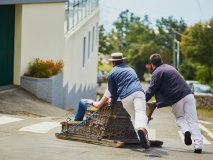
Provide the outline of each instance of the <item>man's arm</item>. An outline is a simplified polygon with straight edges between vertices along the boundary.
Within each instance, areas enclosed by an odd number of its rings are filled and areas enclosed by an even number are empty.
[[[107,88],[103,96],[100,101],[95,102],[95,101],[87,99],[85,102],[86,103],[92,104],[94,107],[99,108],[106,102],[110,100],[111,95],[108,89],[109,88]]]
[[[85,102],[86,103],[90,104],[97,108],[100,108],[103,104],[109,100],[109,98],[108,98],[104,96],[103,96],[100,101],[94,101],[90,99],[86,99]]]
[[[108,98],[104,96],[103,96],[100,101],[96,102],[93,102],[93,106],[97,108],[100,108],[103,104],[109,100],[109,98]]]
[[[154,74],[151,79],[150,85],[148,89],[145,93],[146,98],[146,102],[150,100],[155,94],[159,87],[161,82],[161,79],[159,75],[156,75]]]
[[[111,95],[111,103],[116,103],[118,98],[117,92],[116,88],[117,88],[113,80],[112,79],[111,75],[108,75],[107,79],[108,83],[108,89]]]

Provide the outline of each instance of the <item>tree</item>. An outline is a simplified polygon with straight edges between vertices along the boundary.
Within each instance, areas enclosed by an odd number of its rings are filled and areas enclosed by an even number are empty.
[[[197,75],[197,78],[200,77],[202,81],[206,83],[211,82],[213,81],[213,35],[213,19],[212,19],[208,22],[210,23],[202,24],[201,22],[197,23],[193,26],[189,27],[184,33],[185,36],[182,36],[182,40],[180,45],[182,53],[184,54],[186,58],[190,59],[195,63],[197,63],[198,67],[197,66],[198,72],[198,73],[202,73],[202,75],[202,76]],[[204,70],[206,74],[203,74]]]
[[[157,34],[152,27],[147,15],[142,19],[136,16],[128,10],[121,12],[118,18],[114,23],[115,29],[111,30],[109,34],[105,35],[103,29],[103,25],[100,29],[100,43],[99,52],[101,49],[103,53],[121,52],[127,57],[126,63],[131,66],[135,69],[138,75],[141,80],[143,79],[143,75],[146,71],[146,64],[149,63],[149,58],[151,54],[156,53],[160,53],[165,63],[171,64],[173,60],[173,28],[180,33],[183,33],[187,26],[183,20],[178,21],[173,19],[172,17],[164,18],[158,19],[156,23],[158,30]],[[177,35],[176,39],[181,41],[181,36]],[[106,43],[111,44],[106,47]]]
[[[146,44],[149,45],[151,41],[152,46],[154,42],[153,39],[155,39],[155,33],[153,29],[149,26],[151,23],[148,18],[148,16],[146,16],[141,21],[141,18],[136,16],[132,13],[127,10],[123,12],[122,11],[118,19],[114,24],[116,29],[114,34],[117,39],[117,44],[116,42],[112,43],[117,45],[113,46],[119,51],[123,52],[126,57],[127,55],[127,58],[126,63],[127,63],[135,69],[138,75],[141,80],[143,79],[143,75],[146,70],[145,65],[150,62],[146,62],[149,61],[149,58],[145,59],[146,58],[141,57],[140,50],[144,47],[142,46]]]
[[[173,47],[174,35],[174,31],[172,30],[178,31],[176,32],[182,33],[186,30],[187,26],[183,19],[181,17],[180,21],[173,19],[172,15],[171,17],[170,15],[167,19],[162,17],[161,19],[156,21],[156,25],[158,29],[159,34],[157,34],[157,36],[155,40],[158,45],[158,47],[162,49],[161,52],[161,54],[167,54],[171,59],[169,60],[167,56],[167,61],[170,65],[173,61],[173,57],[172,59],[173,51]],[[179,41],[181,41],[181,35],[177,33],[175,38]],[[182,58],[182,54],[180,57]],[[166,59],[166,56],[165,57]]]
[[[113,47],[112,43],[107,35],[106,36],[105,30],[103,25],[101,25],[99,31],[99,52],[103,53],[104,54],[110,54],[113,49]]]
[[[197,68],[196,64],[194,63],[193,62],[191,59],[185,58],[180,66],[179,70],[182,75],[183,75],[186,80],[194,80],[196,76]]]

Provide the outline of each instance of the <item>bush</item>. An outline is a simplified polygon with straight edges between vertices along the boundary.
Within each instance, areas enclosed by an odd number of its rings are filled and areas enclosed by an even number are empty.
[[[62,68],[64,67],[64,63],[63,60],[59,60],[55,63],[54,64],[53,60],[48,60],[44,61],[39,58],[35,58],[33,62],[29,62],[28,72],[24,74],[26,76],[40,78],[48,78],[52,76],[53,75],[55,75],[62,72]]]

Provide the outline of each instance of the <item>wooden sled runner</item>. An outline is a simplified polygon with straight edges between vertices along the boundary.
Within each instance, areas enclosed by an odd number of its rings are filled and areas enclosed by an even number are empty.
[[[89,143],[103,145],[113,147],[121,147],[125,145],[123,144],[130,143],[135,143],[139,144],[138,138],[134,129],[129,115],[123,107],[121,102],[117,102],[115,105],[111,106],[106,105],[102,107],[98,110],[97,108],[93,107],[89,107],[87,111],[87,116],[86,120],[82,121],[66,122],[61,122],[62,126],[62,129],[60,133],[55,133],[55,136],[60,139],[74,140]],[[147,114],[149,121],[153,118],[151,116],[157,105],[151,103],[147,103],[146,108]],[[150,141],[150,146],[158,147],[162,146],[163,142],[161,141]]]

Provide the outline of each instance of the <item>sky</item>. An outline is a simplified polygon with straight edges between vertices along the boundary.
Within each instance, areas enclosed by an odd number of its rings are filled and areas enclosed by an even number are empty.
[[[157,19],[161,19],[162,17],[167,18],[170,16],[173,16],[173,19],[180,21],[181,17],[185,22],[186,23],[188,27],[189,26],[193,25],[198,22],[206,22],[210,19],[213,18],[213,0],[101,0],[99,1],[101,9],[100,14],[100,24],[103,24],[107,32],[111,30],[113,26],[113,22],[116,21],[122,11],[124,11],[128,9],[130,12],[134,13],[134,15],[142,18],[143,19],[145,15],[149,15],[149,20],[151,21],[153,25],[152,27],[155,28],[155,22]]]

